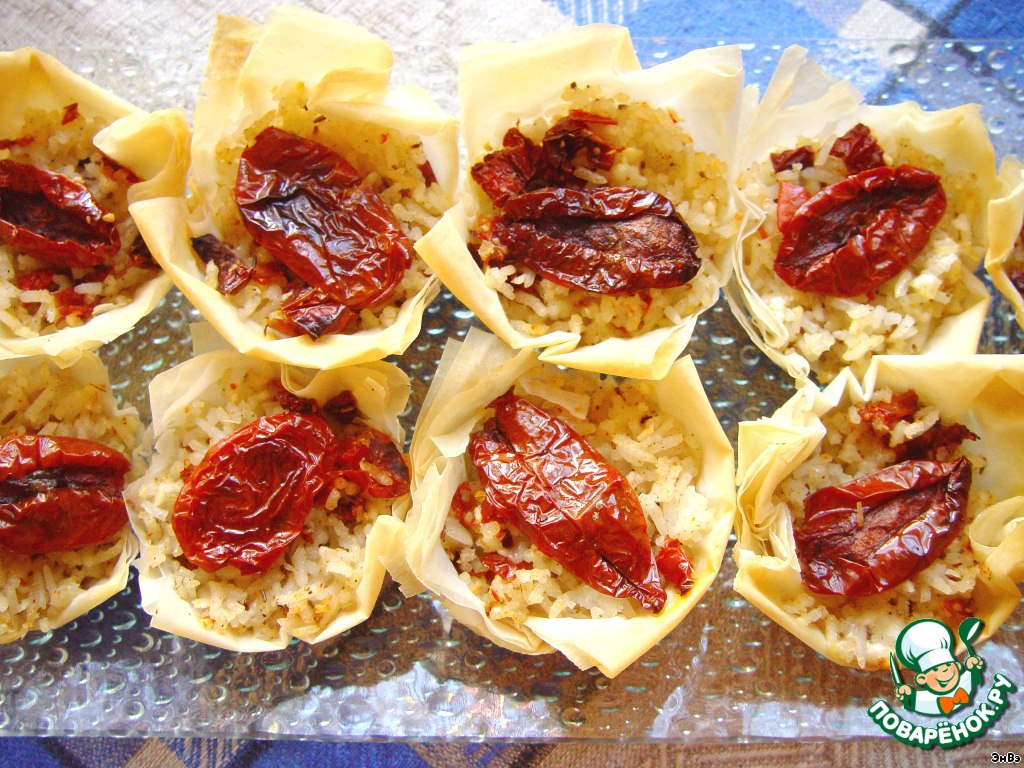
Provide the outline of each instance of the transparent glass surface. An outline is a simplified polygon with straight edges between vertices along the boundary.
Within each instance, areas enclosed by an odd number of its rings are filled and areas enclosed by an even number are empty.
[[[281,652],[254,655],[227,652],[151,629],[133,583],[114,599],[59,630],[0,647],[0,732],[11,734],[100,734],[174,736],[316,737],[322,739],[407,738],[657,740],[712,740],[886,738],[864,712],[875,698],[893,698],[888,672],[861,672],[838,667],[814,654],[730,590],[735,570],[728,556],[715,585],[679,628],[616,679],[577,669],[561,655],[521,656],[499,649],[446,617],[429,597],[404,598],[393,585],[386,586],[371,619],[336,639],[314,647],[297,642]],[[970,101],[981,103],[999,155],[1024,148],[1024,42],[802,42],[833,75],[853,80],[875,104],[914,99],[933,109]],[[690,349],[716,411],[733,440],[739,421],[769,414],[792,394],[793,386],[747,339],[722,301],[702,318]],[[190,357],[188,323],[201,319],[176,290],[136,330],[101,350],[120,399],[148,414],[146,386],[152,376]],[[124,52],[76,50],[63,57],[74,69],[146,107],[192,103],[203,63]],[[475,319],[446,292],[427,310],[422,333],[405,356],[395,361],[415,379],[413,404],[404,419],[411,428],[446,338],[463,336]],[[982,651],[988,664],[1019,683],[1024,681],[1024,611],[1019,609]],[[982,352],[1022,352],[1024,341],[1006,302],[996,295],[986,327]],[[764,86],[785,43],[759,42],[744,47],[748,81]],[[636,40],[647,66],[717,41]],[[1024,709],[1013,705],[989,731],[988,739],[1024,737]],[[424,84],[453,107],[454,74],[435,69]]]

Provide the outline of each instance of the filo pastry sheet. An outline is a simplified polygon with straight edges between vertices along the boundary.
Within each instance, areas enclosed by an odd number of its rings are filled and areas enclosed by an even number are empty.
[[[1021,236],[1024,231],[1024,167],[1016,157],[1008,156],[1002,162],[999,175],[1002,191],[989,205],[989,248],[985,258],[985,267],[994,285],[1006,298],[1013,308],[1018,325],[1024,328],[1024,302],[1019,285],[1024,284],[1024,241]],[[1017,284],[1011,281],[1010,274],[1020,273]]]
[[[1022,595],[1016,585],[1024,576],[1024,480],[1019,470],[1024,442],[1024,358],[1006,355],[971,356],[879,356],[874,358],[861,383],[847,368],[824,391],[807,382],[772,416],[740,424],[738,448],[738,494],[737,541],[732,554],[739,568],[733,588],[773,620],[822,655],[839,664],[870,669],[885,668],[900,630],[910,621],[932,615],[935,605],[949,626],[970,615],[984,621],[984,638],[992,635],[1015,609]],[[900,584],[865,598],[813,594],[803,581],[795,547],[792,506],[803,504],[784,489],[789,482],[807,483],[809,492],[834,483],[827,481],[834,452],[849,461],[848,449],[826,444],[824,420],[852,406],[859,407],[877,394],[898,393],[914,389],[923,405],[936,408],[943,424],[962,423],[979,438],[965,441],[960,451],[975,464],[965,527],[935,562]],[[961,590],[973,578],[973,588]]]
[[[202,606],[194,605],[181,587],[193,583],[171,526],[171,514],[182,484],[181,463],[188,450],[207,450],[217,441],[208,434],[228,434],[245,425],[231,420],[233,399],[267,395],[265,386],[279,382],[289,392],[322,405],[346,390],[354,396],[360,421],[390,436],[401,449],[404,434],[397,418],[408,402],[410,387],[407,376],[390,363],[376,362],[314,373],[222,350],[206,352],[157,376],[149,386],[153,418],[152,433],[148,436],[149,466],[145,475],[126,489],[129,514],[140,541],[139,578],[142,608],[151,614],[153,627],[229,650],[247,652],[284,649],[295,636],[311,644],[327,640],[365,620],[372,612],[384,579],[383,549],[389,542],[379,523],[388,514],[404,515],[409,496],[373,502],[388,507],[373,521],[346,522],[349,535],[340,542],[314,546],[317,533],[309,531],[317,514],[330,521],[332,513],[314,508],[301,533],[263,575],[242,576],[230,565],[203,576],[203,584],[195,588],[208,602]],[[211,605],[221,584],[228,593],[268,577],[279,586],[250,595],[244,608],[267,616],[263,620],[233,619],[226,621],[213,616]],[[331,560],[347,541],[365,534],[362,556]],[[289,605],[298,611],[305,600],[315,621],[297,628],[288,625]],[[209,345],[217,342],[215,335],[200,328],[195,335]],[[287,578],[298,570],[307,574],[294,584]],[[343,587],[349,604],[339,602]]]
[[[0,97],[0,139],[21,137],[31,113],[61,111],[73,104],[81,118],[100,121],[106,126],[93,137],[93,145],[107,156],[133,173],[139,180],[127,189],[128,203],[183,195],[188,161],[189,128],[184,113],[180,108],[146,112],[74,73],[50,55],[33,49],[26,48],[0,54],[0,79],[4,84]],[[137,288],[130,303],[96,314],[82,325],[65,327],[47,334],[24,337],[0,323],[0,359],[45,354],[64,365],[72,364],[84,352],[95,349],[126,332],[156,307],[172,284],[167,275],[158,272]],[[122,249],[132,244],[122,242]]]
[[[742,86],[742,59],[737,46],[700,50],[649,69],[642,69],[625,28],[598,23],[554,34],[533,42],[481,44],[464,49],[459,59],[459,90],[467,161],[458,202],[415,247],[448,288],[479,317],[489,329],[514,348],[537,348],[543,361],[579,369],[648,378],[662,377],[692,337],[699,314],[714,304],[731,268],[730,261],[741,223],[733,197],[732,164]],[[487,276],[471,254],[470,243],[488,204],[483,193],[469,177],[469,169],[488,153],[500,149],[507,130],[520,126],[526,134],[537,120],[555,122],[574,109],[593,110],[594,99],[614,101],[613,113],[625,116],[633,109],[652,109],[672,126],[642,147],[624,145],[618,155],[625,169],[641,151],[648,154],[634,169],[622,171],[618,165],[608,174],[627,174],[629,181],[611,180],[607,183],[655,189],[641,180],[658,162],[672,167],[663,174],[670,184],[682,184],[682,191],[665,192],[702,241],[695,220],[714,233],[714,247],[702,245],[702,268],[688,285],[702,284],[704,291],[680,302],[689,308],[684,317],[670,309],[657,317],[652,330],[624,331],[613,327],[618,319],[593,321],[585,312],[573,330],[571,319],[558,326],[538,314],[527,320],[511,318],[508,308],[516,306],[494,287],[494,268]],[[589,311],[604,312],[603,305],[616,306],[617,297],[600,297],[573,287],[567,301],[592,301]],[[697,181],[719,187],[712,197],[696,202],[690,198]],[[603,328],[601,339],[583,342],[583,335],[597,328]],[[667,159],[680,143],[684,148],[678,160]],[[630,309],[634,324],[645,309]],[[699,161],[715,165],[701,171]],[[652,288],[651,295],[673,289]],[[512,291],[514,280],[502,288]]]
[[[50,434],[94,440],[132,459],[142,428],[134,408],[120,409],[115,402],[106,368],[94,353],[85,353],[73,364],[64,368],[43,356],[0,361],[0,406],[3,423],[0,439],[17,434]],[[127,584],[130,566],[139,552],[137,541],[126,521],[123,531],[108,542],[67,551],[28,555],[5,553],[0,568],[0,598],[3,602],[0,642],[11,642],[34,630],[49,631],[64,625],[118,594]],[[136,456],[126,482],[142,473],[144,467]]]
[[[834,79],[807,57],[807,50],[794,45],[785,51],[761,99],[752,89],[747,95],[737,155],[741,203],[751,221],[725,294],[735,315],[757,346],[799,382],[814,372],[825,383],[848,365],[862,375],[872,354],[967,354],[975,352],[989,303],[988,291],[974,274],[986,254],[988,202],[998,191],[994,151],[978,105],[970,104],[929,112],[912,102],[881,106],[864,105],[862,96],[851,83]],[[808,145],[816,152],[815,170],[825,164],[832,142],[859,123],[866,125],[883,149],[887,165],[919,165],[939,176],[947,201],[945,213],[921,254],[904,270],[867,296],[836,298],[798,290],[785,284],[772,270],[779,240],[775,206],[777,177],[766,182],[756,174],[768,164],[769,155]]]
[[[314,120],[314,135],[363,171],[357,160],[322,138],[331,125],[358,125],[362,131],[378,131],[381,146],[405,136],[416,141],[426,159],[423,168],[386,167],[369,170],[385,179],[404,172],[425,173],[427,186],[447,202],[439,207],[438,216],[453,199],[458,167],[456,120],[447,117],[425,91],[412,85],[389,86],[393,55],[386,42],[347,22],[289,6],[279,6],[262,26],[240,17],[219,16],[196,110],[191,167],[192,211],[184,197],[139,205],[132,210],[153,252],[178,287],[236,350],[268,360],[321,369],[375,360],[404,351],[419,332],[423,310],[438,293],[437,279],[426,274],[422,287],[403,301],[392,323],[350,332],[331,333],[314,340],[304,334],[284,338],[267,331],[265,322],[245,315],[206,279],[206,269],[193,250],[189,238],[209,233],[225,238],[220,229],[226,225],[240,153],[246,146],[254,125],[278,125],[289,120]]]
[[[559,385],[558,372],[539,361],[532,350],[513,351],[494,336],[472,329],[464,342],[449,340],[416,426],[410,456],[413,479],[413,503],[404,523],[396,519],[384,521],[395,543],[386,565],[407,595],[429,590],[457,620],[504,648],[531,655],[559,650],[581,669],[596,666],[604,675],[616,676],[677,626],[697,604],[717,574],[731,529],[735,507],[732,449],[708,402],[690,358],[677,361],[662,380],[634,382],[669,424],[670,437],[696,466],[685,490],[672,485],[671,500],[658,504],[667,518],[687,516],[693,535],[682,543],[693,566],[693,587],[683,595],[667,586],[667,601],[659,614],[648,613],[633,605],[627,613],[552,618],[540,604],[523,620],[491,617],[479,591],[475,593],[440,540],[450,532],[450,512],[458,487],[476,473],[466,454],[471,435],[482,427],[490,403],[515,385],[518,394],[537,397],[548,410],[554,402],[582,420],[588,419],[588,402],[596,401],[598,376],[588,373],[562,373],[572,381],[590,381],[574,393]],[[632,604],[633,600],[609,598],[584,585],[573,589],[613,603]],[[701,499],[695,513],[680,497]],[[678,478],[659,477],[658,481],[679,482]],[[632,468],[617,465],[624,474]]]

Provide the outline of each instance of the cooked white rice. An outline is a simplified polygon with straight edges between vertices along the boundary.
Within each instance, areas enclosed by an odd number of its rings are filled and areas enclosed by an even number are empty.
[[[114,214],[121,243],[119,252],[105,268],[79,269],[59,268],[0,241],[0,322],[9,334],[19,338],[32,338],[86,323],[89,318],[65,309],[57,295],[61,291],[73,292],[90,307],[92,317],[131,303],[137,290],[160,271],[151,259],[142,264],[129,253],[139,234],[127,210],[127,191],[130,184],[124,171],[113,173],[103,164],[103,154],[92,145],[92,138],[105,126],[102,120],[81,114],[66,125],[61,125],[63,110],[27,111],[21,134],[2,139],[32,138],[31,142],[0,149],[0,158],[29,163],[80,181],[90,192],[100,207]],[[44,270],[55,270],[50,283]]]
[[[0,378],[0,437],[22,434],[50,434],[95,440],[130,457],[141,426],[133,410],[116,410],[110,390],[75,382],[68,372],[43,362],[37,366],[19,366]],[[73,600],[80,597],[99,581],[108,577],[125,550],[125,538],[131,534],[127,527],[111,541],[66,552],[26,555],[4,552],[0,567],[0,642],[10,642],[33,630],[48,631],[56,627],[55,621]]]
[[[682,436],[674,421],[660,413],[653,401],[650,384],[625,381],[546,371],[529,375],[518,383],[515,392],[567,422],[625,476],[637,495],[646,517],[651,540],[656,549],[674,537],[689,554],[713,526],[706,498],[695,489],[701,458]],[[542,553],[517,529],[505,529],[497,522],[482,523],[478,502],[467,527],[453,511],[448,514],[441,542],[463,580],[483,602],[490,618],[520,626],[529,616],[590,618],[639,616],[645,613],[635,601],[607,596],[586,585],[552,559]],[[511,580],[488,570],[479,557],[492,552],[528,567],[519,567]],[[482,488],[475,468],[467,457],[467,476],[476,500],[482,499]],[[671,597],[675,589],[666,585]]]
[[[355,589],[360,582],[367,534],[376,516],[391,512],[390,500],[369,500],[356,511],[354,524],[348,524],[329,508],[313,507],[302,532],[264,574],[244,575],[230,565],[211,573],[189,566],[171,527],[172,509],[183,484],[182,471],[199,463],[215,442],[260,417],[282,412],[283,408],[273,399],[272,379],[264,372],[250,370],[237,382],[229,369],[218,380],[223,405],[198,401],[187,407],[182,420],[173,427],[175,440],[166,442],[174,449],[173,455],[161,455],[161,439],[149,470],[129,500],[138,521],[136,532],[143,543],[139,571],[165,570],[180,598],[189,603],[202,624],[213,632],[276,641],[283,630],[288,636],[308,640],[320,633],[335,617],[356,605]]]
[[[967,531],[975,516],[992,503],[991,493],[978,490],[976,481],[970,493],[965,523],[961,533],[933,563],[911,578],[880,594],[853,598],[814,594],[806,590],[800,597],[780,606],[803,624],[820,628],[837,656],[855,659],[862,668],[867,662],[868,642],[894,648],[897,634],[909,622],[919,618],[936,617],[953,626],[974,613],[972,600],[979,566],[970,546]],[[896,463],[896,453],[859,418],[859,405],[836,408],[822,419],[827,432],[813,454],[778,486],[772,500],[776,513],[792,518],[794,529],[802,524],[804,498],[820,488],[841,484]],[[938,420],[937,409],[923,404],[910,421],[893,430],[894,444],[911,439],[924,431]],[[957,454],[967,456],[972,463],[975,480],[985,466],[985,457],[971,453],[972,445],[968,440]],[[889,401],[891,394],[889,390],[879,390],[870,402]]]
[[[503,264],[488,265],[497,246],[487,241],[477,243],[487,284],[497,292],[514,329],[534,337],[557,330],[581,334],[581,344],[590,345],[612,337],[634,337],[659,328],[673,326],[713,305],[726,278],[729,246],[738,232],[739,221],[731,204],[725,161],[694,149],[692,138],[674,121],[672,114],[643,103],[630,102],[625,96],[606,97],[596,88],[568,87],[563,94],[563,100],[549,115],[518,127],[530,140],[539,143],[547,130],[575,108],[616,120],[614,125],[590,125],[598,135],[623,151],[617,153],[614,165],[607,173],[581,168],[576,173],[591,185],[604,184],[635,187],[659,193],[670,199],[697,239],[702,264],[697,276],[681,287],[648,290],[647,295],[607,296],[561,286],[538,276],[529,268]],[[480,216],[493,216],[497,211],[480,189],[473,185]]]
[[[789,148],[806,145],[816,149],[815,167],[791,169],[776,174],[768,158],[742,173],[739,180],[740,194],[767,214],[762,226],[743,242],[743,264],[752,288],[784,325],[790,340],[780,351],[786,354],[795,352],[807,360],[820,381],[830,381],[846,366],[862,374],[874,354],[912,354],[920,352],[941,320],[964,311],[968,296],[963,280],[965,261],[979,264],[984,252],[972,228],[966,205],[976,189],[972,173],[947,173],[940,160],[906,143],[884,148],[888,165],[907,164],[927,169],[939,176],[947,198],[947,209],[924,249],[902,272],[879,287],[871,297],[840,298],[799,291],[787,285],[775,274],[773,266],[781,239],[777,224],[776,201],[780,180],[802,184],[812,195],[845,177],[845,165],[828,155],[834,136],[819,144],[802,137]]]
[[[241,137],[224,138],[217,148],[220,193],[215,200],[194,200],[195,204],[205,206],[204,226],[213,225],[213,234],[230,246],[241,260],[249,264],[276,263],[265,249],[257,245],[244,226],[233,195],[241,152],[267,127],[274,126],[325,145],[336,151],[365,177],[363,184],[375,190],[391,210],[405,234],[413,243],[430,229],[452,202],[437,183],[430,184],[424,174],[428,161],[420,141],[416,137],[375,124],[319,115],[304,108],[306,93],[301,87],[293,87],[279,94],[280,108],[250,125]],[[412,263],[389,300],[377,306],[360,310],[357,330],[388,327],[394,323],[403,304],[419,292],[433,273],[415,253]],[[278,284],[262,285],[253,280],[235,294],[223,296],[237,309],[241,320],[252,320],[264,327],[270,315],[281,307],[282,289]],[[218,271],[212,261],[206,265],[206,283],[216,289]],[[279,337],[278,331],[266,328],[267,335]],[[211,232],[195,231],[195,236]]]

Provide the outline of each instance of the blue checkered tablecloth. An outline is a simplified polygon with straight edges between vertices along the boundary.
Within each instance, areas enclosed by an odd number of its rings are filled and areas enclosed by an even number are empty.
[[[792,764],[820,766],[846,764],[898,765],[939,762],[948,757],[904,749],[895,744],[797,744],[782,748],[769,745],[708,747],[499,744],[434,744],[336,743],[214,739],[23,738],[0,738],[0,768],[291,768],[299,766],[394,766],[398,768],[420,768],[424,766],[470,766],[477,768],[581,766],[601,762],[606,766],[733,765],[741,761],[749,766]],[[569,23],[607,21],[628,26],[635,38],[682,37],[736,42],[770,39],[785,41],[804,39],[927,38],[1000,39],[1024,38],[1024,3],[982,0],[779,0],[770,4],[749,0],[534,0],[563,15]],[[89,25],[108,2],[95,0],[68,3],[56,0],[49,4],[60,11],[66,24]],[[981,747],[955,751],[958,764],[980,764],[989,760],[991,751]],[[330,2],[311,2],[310,6],[330,13]],[[6,0],[0,27],[10,22]],[[209,29],[196,29],[192,34],[208,38]],[[249,4],[269,8],[270,2]]]

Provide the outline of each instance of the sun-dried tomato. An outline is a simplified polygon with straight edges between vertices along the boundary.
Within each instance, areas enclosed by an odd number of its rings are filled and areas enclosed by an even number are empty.
[[[17,147],[27,146],[33,143],[34,139],[31,135],[24,136],[11,139],[0,139],[0,150],[5,149],[11,149]]]
[[[522,561],[515,561],[510,558],[499,553],[482,553],[478,555],[478,559],[485,568],[487,572],[479,575],[486,577],[490,574],[494,574],[509,582],[514,580],[517,571],[530,568],[530,564]]]
[[[938,177],[926,170],[908,166],[870,169],[830,186],[815,195],[800,208],[784,231],[775,263],[775,271],[784,282],[799,290],[840,297],[851,297],[871,292],[904,269],[925,246],[946,209],[946,199]]]
[[[286,336],[295,336],[304,334],[314,340],[327,333],[342,332],[356,323],[358,316],[353,310],[328,297],[318,289],[311,286],[296,290],[285,296],[279,310],[270,317],[267,325]]]
[[[859,123],[851,128],[848,132],[841,137],[837,138],[830,150],[829,154],[844,161],[849,175],[853,175],[885,165],[882,149],[868,127]]]
[[[15,284],[19,289],[24,291],[41,290],[49,290],[54,283],[54,278],[60,271],[50,268],[43,268],[20,275],[15,279]]]
[[[534,174],[541,155],[541,148],[528,139],[516,128],[511,128],[504,135],[502,148],[486,155],[483,160],[475,164],[470,171],[471,176],[482,189],[491,201],[500,206],[511,197],[525,191]]]
[[[880,435],[888,436],[894,426],[899,422],[909,420],[921,408],[920,399],[913,389],[893,394],[888,400],[868,403],[858,409],[858,414],[862,421],[870,426],[873,431]]]
[[[209,572],[231,564],[244,574],[264,573],[301,532],[315,500],[327,485],[332,456],[339,450],[338,441],[327,422],[316,415],[287,412],[256,419],[216,443],[207,452],[183,486],[174,505],[172,527],[187,560]]]
[[[158,266],[147,244],[141,235],[137,235],[128,250],[128,268],[147,269],[156,269]]]
[[[794,149],[776,153],[771,153],[770,158],[774,171],[778,173],[791,168],[798,163],[804,168],[808,168],[814,165],[815,154],[811,147],[807,146],[801,146]]]
[[[794,533],[802,577],[809,590],[815,593],[854,596],[877,594],[893,587],[920,572],[940,556],[963,527],[971,481],[971,464],[965,457],[952,462],[906,461],[860,477],[847,483],[818,490],[804,500],[804,522]]]
[[[274,284],[279,286],[283,289],[295,288],[298,284],[292,281],[284,267],[277,263],[272,261],[259,262],[253,267],[252,280],[257,284],[263,286]]]
[[[780,181],[777,203],[777,224],[780,232],[785,232],[799,209],[805,203],[812,198],[810,194],[803,186],[792,182]]]
[[[472,525],[472,513],[477,504],[477,500],[469,482],[463,482],[457,487],[451,503],[451,510],[464,525],[468,526]]]
[[[88,295],[77,292],[71,287],[60,290],[53,294],[55,304],[60,318],[79,317],[84,321],[93,317],[94,305]]]
[[[351,423],[358,415],[358,406],[354,396],[349,390],[343,390],[324,404],[323,408],[323,412],[332,418],[342,425]]]
[[[99,156],[99,163],[102,171],[107,177],[124,184],[133,185],[138,183],[143,180],[133,171],[127,167],[119,163],[107,155],[101,153]]]
[[[217,268],[217,289],[220,293],[228,295],[236,293],[244,287],[252,277],[253,268],[242,262],[232,249],[212,234],[207,234],[191,239],[192,246],[198,256],[204,263],[212,260]]]
[[[666,288],[684,284],[693,278],[701,267],[696,239],[668,199],[656,193],[629,187],[596,187],[588,189],[548,188],[518,195],[505,203],[504,215],[490,222],[490,237],[505,249],[509,261],[527,266],[555,283],[607,295],[628,295],[646,288]]]
[[[571,110],[568,116],[550,126],[538,146],[517,128],[510,128],[503,138],[502,148],[488,154],[471,168],[471,176],[495,205],[501,206],[510,198],[523,192],[548,187],[584,187],[585,181],[574,174],[575,167],[583,167],[592,170],[610,170],[619,149],[605,140],[592,130],[592,125],[615,125],[614,119],[578,110]]]
[[[625,477],[562,420],[508,391],[491,404],[496,414],[470,437],[469,455],[484,485],[483,511],[509,522],[525,534],[541,552],[559,562],[580,580],[606,595],[636,599],[645,610],[660,612],[666,600],[640,503]]]
[[[914,389],[892,394],[888,401],[878,401],[864,405],[858,411],[861,418],[878,435],[886,438],[886,444],[893,448],[898,461],[913,460],[949,460],[964,440],[979,438],[964,425],[957,423],[947,425],[939,421],[918,436],[893,445],[891,432],[897,423],[911,420],[921,407],[920,399]]]
[[[363,495],[373,498],[390,499],[401,497],[409,492],[410,482],[408,469],[402,454],[389,435],[373,428],[362,426],[342,437],[340,449],[335,458],[336,469],[335,475],[355,485]]]
[[[937,422],[917,437],[894,446],[897,461],[926,459],[935,460],[948,460],[959,447],[964,440],[975,440],[979,437],[961,423],[947,424]]]
[[[120,247],[120,238],[112,216],[97,203],[87,188],[66,176],[31,165],[10,160],[0,160],[0,240],[35,257],[61,267],[84,268],[100,264],[116,255]]]
[[[270,384],[273,399],[286,410],[300,413],[321,415],[321,410],[319,404],[315,399],[302,397],[293,393],[286,388],[278,380],[273,380]]]
[[[117,451],[94,441],[70,437],[19,435],[0,440],[0,548],[23,555],[70,550],[104,542],[121,530],[128,520],[122,495],[124,476],[130,468],[130,461]]]
[[[680,595],[685,594],[693,587],[693,567],[680,542],[676,539],[668,539],[659,550],[655,558],[657,566],[664,579],[675,587]]]
[[[577,186],[583,183],[573,172],[576,165],[590,169],[607,170],[612,168],[619,149],[605,140],[592,130],[591,125],[616,125],[614,119],[574,109],[570,114],[550,127],[543,136],[540,174],[541,180],[534,178],[535,183],[539,181],[544,186]]]
[[[234,193],[244,224],[253,238],[292,273],[336,302],[348,307],[361,308],[380,304],[391,296],[412,261],[412,246],[389,208],[374,190],[361,185],[361,177],[344,158],[326,146],[273,127],[263,130],[242,153]]]

